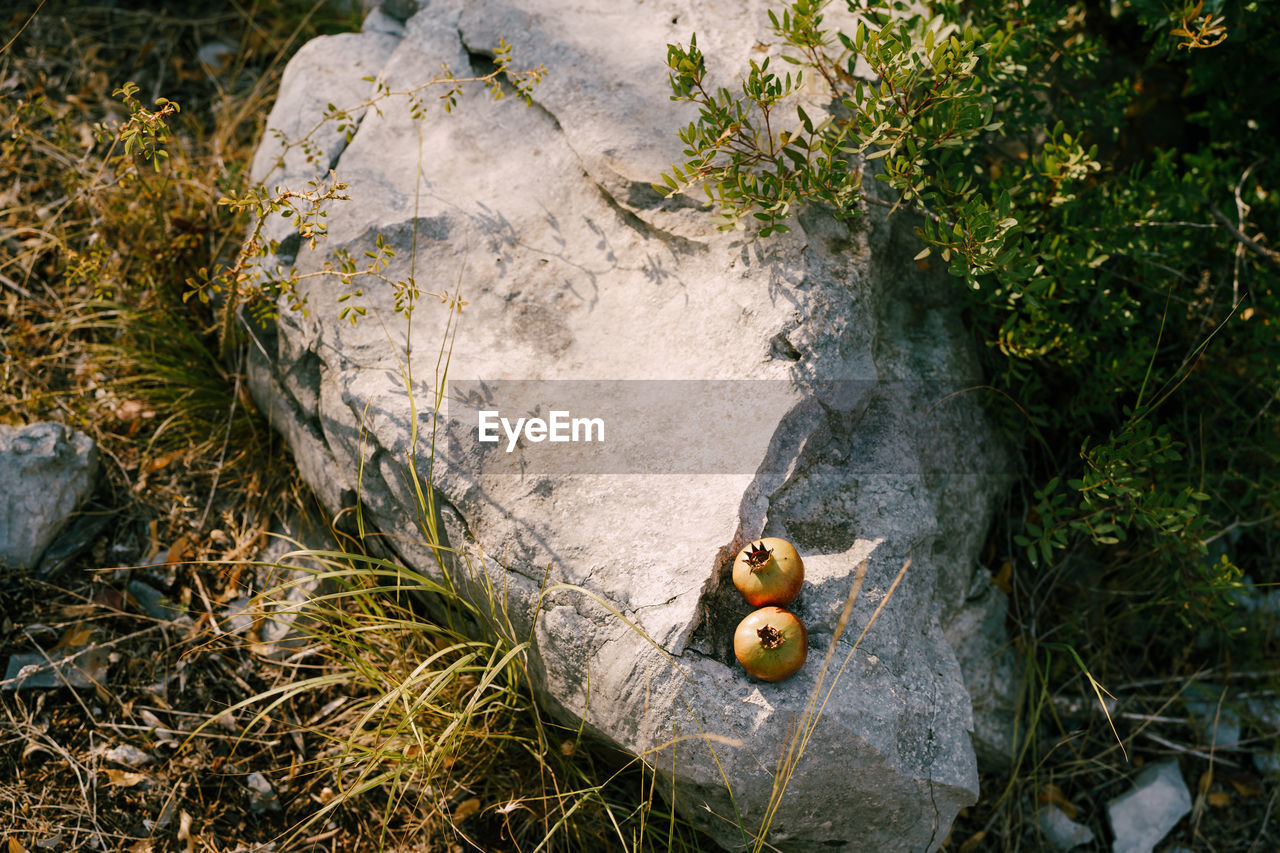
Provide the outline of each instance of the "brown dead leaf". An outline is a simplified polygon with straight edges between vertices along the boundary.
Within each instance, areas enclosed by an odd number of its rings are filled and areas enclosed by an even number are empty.
[[[1199,777],[1198,788],[1199,793],[1202,797],[1207,794],[1213,782],[1213,774],[1212,769],[1206,771]]]
[[[190,543],[185,535],[180,535],[170,548],[166,562],[171,565],[191,558],[192,554],[192,549]]]
[[[27,853],[26,849],[15,837],[9,837],[7,845],[8,849],[8,853]]]
[[[1046,784],[1041,789],[1038,795],[1038,802],[1043,805],[1055,805],[1070,819],[1074,820],[1077,815],[1077,810],[1060,788],[1051,784]]]
[[[1229,794],[1221,791],[1216,791],[1208,794],[1207,800],[1210,806],[1217,808],[1221,808],[1230,805],[1231,799]]]
[[[963,843],[959,849],[959,853],[973,853],[985,838],[985,831],[978,831]]]
[[[149,522],[148,529],[149,540],[148,555],[145,563],[149,564],[159,555],[163,547],[159,538],[158,531],[158,520],[153,520]]]
[[[993,581],[1004,593],[1008,595],[1012,594],[1012,588],[1011,581],[1013,566],[1009,560],[1002,563],[999,571],[993,579]]]
[[[1262,794],[1262,789],[1257,778],[1251,774],[1242,772],[1225,777],[1225,781],[1231,784],[1231,785],[1241,797],[1246,797],[1258,796]]]
[[[458,804],[454,811],[453,820],[458,823],[464,821],[469,817],[479,811],[481,804],[478,798],[473,797],[465,800]]]
[[[133,787],[145,781],[149,778],[146,774],[116,769],[107,769],[103,771],[108,775],[109,784],[116,787]]]
[[[96,647],[78,655],[73,662],[76,668],[80,670],[88,680],[94,683],[96,687],[102,688],[106,680],[110,662],[110,652],[107,648]],[[103,696],[104,701],[107,696]]]
[[[227,579],[221,598],[224,602],[232,599],[238,596],[241,591],[240,586],[241,578],[245,568],[243,564],[237,563],[232,567]]]
[[[104,587],[94,593],[93,604],[98,607],[116,611],[124,611],[126,602],[125,596],[121,591],[112,587]]]
[[[162,470],[176,460],[182,457],[185,451],[181,450],[175,450],[163,454],[151,460],[147,467],[150,472]]]
[[[80,625],[69,628],[64,634],[54,648],[55,650],[76,649],[85,646],[91,638],[94,630],[91,625]]]

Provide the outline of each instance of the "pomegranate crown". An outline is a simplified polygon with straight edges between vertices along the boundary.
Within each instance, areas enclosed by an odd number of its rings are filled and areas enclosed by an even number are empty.
[[[784,644],[785,638],[782,632],[770,625],[764,625],[757,630],[757,636],[762,646],[766,649],[774,649],[778,648]]]
[[[746,557],[748,566],[754,570],[762,569],[768,562],[772,553],[772,549],[764,548],[763,539],[759,543],[755,543],[751,545]]]

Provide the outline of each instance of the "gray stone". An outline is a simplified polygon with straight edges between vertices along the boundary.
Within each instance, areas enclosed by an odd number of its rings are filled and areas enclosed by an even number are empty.
[[[260,814],[268,812],[277,812],[281,810],[281,805],[274,788],[263,774],[256,772],[248,774],[246,778],[246,784],[249,790],[249,806],[251,811],[256,814]]]
[[[8,660],[3,685],[5,690],[46,689],[67,686],[75,688],[89,688],[104,683],[109,662],[108,650],[98,647],[91,647],[79,651],[54,649],[44,653],[36,652],[14,654]]]
[[[43,552],[37,571],[39,577],[49,577],[68,565],[90,546],[111,521],[111,517],[106,514],[81,514],[64,529]]]
[[[1280,699],[1273,695],[1260,695],[1250,697],[1245,704],[1250,723],[1256,734],[1261,739],[1252,752],[1252,761],[1256,769],[1269,776],[1280,777]]]
[[[214,76],[225,73],[234,61],[237,54],[237,49],[221,41],[214,41],[202,45],[197,52],[197,57],[206,72]]]
[[[328,243],[296,254],[298,272],[315,272],[337,246],[360,258],[380,234],[398,253],[386,276],[441,293],[461,283],[464,308],[448,360],[449,406],[433,407],[446,306],[423,296],[410,326],[395,310],[392,287],[370,279],[358,300],[369,313],[354,325],[337,317],[343,285],[321,276],[299,282],[308,314],[282,312],[279,326],[251,347],[251,387],[260,406],[293,447],[303,477],[332,513],[359,501],[388,552],[490,610],[486,628],[515,639],[534,638],[531,669],[545,706],[563,719],[646,759],[675,786],[680,811],[728,846],[744,838],[723,817],[755,832],[767,807],[779,755],[815,692],[826,699],[767,840],[785,851],[937,850],[958,810],[978,798],[974,735],[994,754],[1007,755],[1013,669],[1003,633],[1003,601],[977,560],[1009,464],[975,393],[948,393],[982,383],[948,280],[919,274],[909,222],[871,207],[866,227],[849,228],[816,211],[798,218],[790,235],[766,242],[717,231],[708,214],[684,200],[663,201],[649,186],[681,153],[674,131],[691,113],[668,99],[664,47],[696,30],[709,58],[737,70],[768,37],[764,4],[626,3],[589,15],[569,3],[436,2],[408,20],[398,43],[370,33],[299,53],[287,72],[270,124],[287,132],[316,125],[326,103],[368,97],[359,75],[376,74],[395,90],[422,85],[446,62],[458,76],[473,74],[467,55],[513,40],[515,66],[546,65],[534,108],[465,91],[455,112],[416,122],[394,97],[365,112],[351,143],[332,137],[324,148],[352,200],[327,207]],[[750,680],[732,659],[731,632],[749,610],[728,579],[733,553],[761,534],[789,537],[805,557],[807,584],[794,608],[810,629],[810,662],[793,679],[773,685]],[[575,456],[525,440],[517,454],[477,443],[475,413],[454,400],[504,378],[560,381],[552,391],[616,411],[624,441]],[[419,527],[409,461],[434,487],[441,541],[459,554],[438,560]],[[860,561],[868,576],[826,674],[821,665]],[[290,158],[272,181],[297,188],[316,176],[315,165]],[[256,165],[280,146],[268,135]],[[912,566],[885,602],[907,556]],[[965,682],[981,697],[979,722]],[[879,619],[854,648],[881,603]]]
[[[104,751],[104,757],[108,760],[113,762],[137,767],[151,762],[155,759],[151,754],[129,744],[123,743]]]
[[[1038,824],[1041,834],[1056,850],[1067,850],[1092,842],[1095,836],[1089,827],[1074,821],[1057,806],[1050,804],[1041,806],[1038,815]]]
[[[1191,809],[1191,796],[1182,778],[1176,759],[1146,767],[1135,779],[1131,789],[1108,804],[1108,814],[1114,836],[1113,853],[1152,853],[1156,846]]]
[[[0,563],[35,569],[46,549],[68,523],[77,508],[93,490],[98,472],[98,455],[95,442],[85,434],[56,423],[42,422],[22,427],[0,426],[0,486],[5,494],[0,506]]]
[[[1196,683],[1190,685],[1183,693],[1187,709],[1200,732],[1204,742],[1216,749],[1235,749],[1241,738],[1241,723],[1230,696],[1222,697],[1223,688],[1219,685]]]
[[[365,33],[382,33],[394,36],[398,38],[403,35],[403,24],[408,15],[398,16],[389,13],[381,6],[375,8],[368,13],[362,22],[361,31]]]
[[[425,0],[389,0],[383,0],[375,11],[391,18],[402,22],[417,12]]]
[[[144,613],[152,618],[166,622],[176,620],[185,615],[185,609],[151,586],[141,581],[134,580],[127,584],[126,589]]]

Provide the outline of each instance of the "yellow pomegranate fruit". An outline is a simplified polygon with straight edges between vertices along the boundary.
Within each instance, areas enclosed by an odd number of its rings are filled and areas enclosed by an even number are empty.
[[[749,675],[765,681],[776,682],[790,677],[801,668],[807,656],[807,632],[802,622],[792,612],[780,607],[770,606],[756,610],[741,621],[735,630],[734,641],[735,656]]]
[[[733,565],[732,575],[735,586],[748,602],[755,607],[771,605],[787,605],[794,601],[800,592],[804,577],[803,563],[795,547],[785,540],[778,538],[765,538],[748,545],[738,554]]]

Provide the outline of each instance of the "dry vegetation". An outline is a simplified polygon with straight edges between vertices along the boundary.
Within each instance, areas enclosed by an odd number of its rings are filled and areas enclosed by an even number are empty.
[[[316,4],[271,0],[255,4],[217,3],[168,12],[147,3],[84,5],[55,2],[3,13],[3,31],[13,36],[0,55],[0,372],[0,421],[13,424],[55,419],[97,438],[106,474],[79,528],[80,553],[38,575],[6,569],[0,580],[0,657],[41,650],[50,655],[79,654],[96,687],[0,691],[0,820],[8,850],[358,850],[533,849],[574,806],[551,849],[593,849],[613,830],[605,797],[642,803],[644,774],[631,767],[606,795],[596,788],[627,762],[578,747],[576,735],[543,727],[513,666],[495,667],[493,649],[431,626],[401,599],[361,594],[375,576],[348,563],[327,586],[336,597],[308,624],[325,635],[283,652],[263,641],[264,619],[232,617],[275,580],[266,567],[250,565],[279,519],[314,511],[285,450],[252,405],[238,370],[216,358],[216,320],[199,300],[182,300],[189,279],[233,261],[246,225],[215,203],[230,189],[238,189],[290,52],[315,34],[359,28],[359,17]],[[157,137],[168,156],[154,165],[122,144],[131,115],[167,124]],[[422,686],[424,658],[440,683],[408,706],[379,711],[374,703],[389,692]],[[280,704],[243,702],[281,688],[291,691]],[[138,86],[134,111],[119,88],[131,80]],[[182,617],[169,619],[156,595],[175,603]],[[374,792],[344,804],[344,792],[364,786]]]

